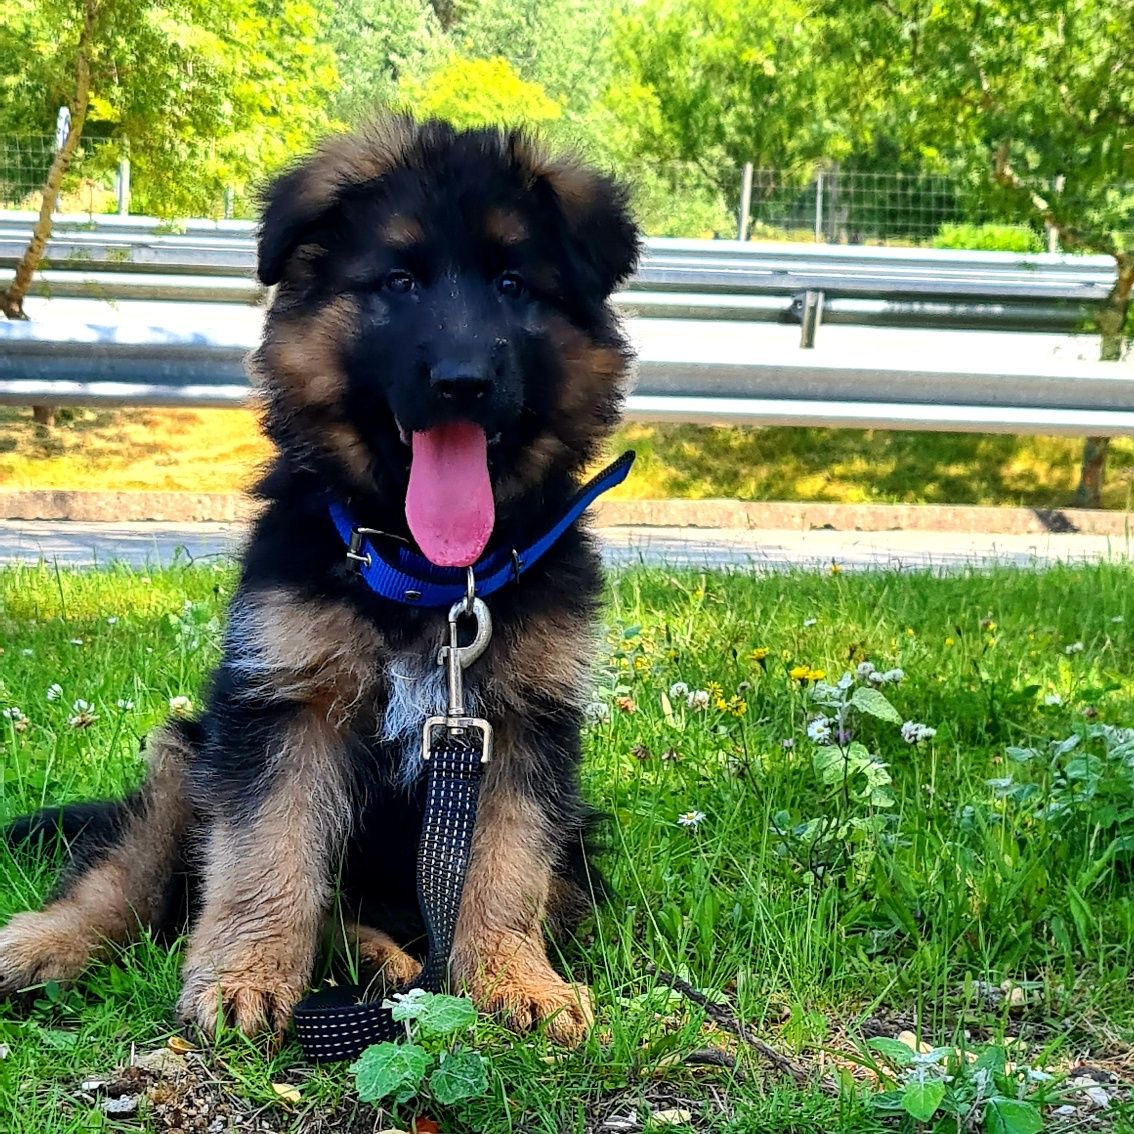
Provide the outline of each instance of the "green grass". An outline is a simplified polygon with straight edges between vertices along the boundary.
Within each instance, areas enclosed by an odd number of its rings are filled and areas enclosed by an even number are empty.
[[[605,1117],[687,1108],[697,1129],[739,1133],[884,1130],[865,1099],[869,1080],[854,1061],[864,1035],[916,1030],[932,1043],[982,1045],[1018,1036],[1015,1058],[1061,1071],[1079,1059],[1128,1071],[1134,1051],[1134,898],[1131,891],[1134,803],[1128,772],[1102,762],[1097,742],[1085,743],[1083,768],[1098,773],[1089,804],[1038,760],[1022,765],[1005,753],[1103,724],[1134,725],[1134,571],[1103,565],[1038,573],[996,571],[937,579],[925,575],[804,573],[757,577],[636,570],[613,576],[585,773],[587,795],[611,814],[601,864],[618,894],[566,952],[565,964],[595,988],[600,1025],[583,1050],[561,1056],[539,1036],[518,1040],[485,1021],[475,1039],[492,1060],[491,1094],[437,1116],[447,1132],[597,1131]],[[27,728],[0,718],[0,820],[49,801],[118,792],[141,774],[137,745],[177,695],[197,699],[216,649],[232,572],[222,567],[86,573],[23,567],[0,573],[0,705],[22,709]],[[0,1130],[46,1134],[102,1129],[100,1117],[74,1093],[85,1077],[104,1075],[170,1036],[178,959],[145,942],[93,970],[74,990],[42,989],[32,1004],[0,1006]],[[855,740],[888,769],[893,806],[861,801],[860,780],[820,782],[807,732],[809,684],[791,669],[825,670],[829,682],[864,659],[907,676],[883,688],[902,718],[935,726],[934,739],[911,747],[895,725],[865,714],[854,721]],[[264,1110],[268,1130],[375,1129],[374,1115],[358,1117],[345,1068],[304,1069],[292,1044],[275,1054],[230,1035],[203,1058],[214,1086]],[[647,965],[679,974],[728,1005],[758,1036],[807,1071],[802,1086],[775,1073],[753,1049],[710,1025],[702,1009],[661,987]],[[0,918],[39,902],[51,882],[53,865],[0,855]],[[739,1055],[740,1072],[685,1063],[682,1057],[709,1046]],[[1016,803],[986,782],[1009,777],[1037,784],[1035,798]],[[1026,984],[1027,1004],[1013,1010],[987,993],[1006,979]],[[1049,1129],[1093,1129],[1084,1110],[1063,1121],[1048,1110]],[[707,710],[690,709],[676,682],[709,693]],[[1131,1132],[1129,1111],[1111,1109],[1101,1128]],[[68,724],[81,697],[97,717],[83,728]],[[301,1103],[281,1103],[273,1083],[298,1086]],[[1066,808],[1048,819],[1035,814],[1051,801]],[[705,814],[693,828],[677,823],[690,810]],[[170,1129],[140,1120],[114,1129]]]

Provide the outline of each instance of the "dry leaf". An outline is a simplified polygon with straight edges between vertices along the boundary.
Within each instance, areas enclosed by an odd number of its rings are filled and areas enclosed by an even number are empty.
[[[167,1042],[167,1046],[175,1053],[183,1055],[191,1051],[195,1050],[195,1045],[180,1035],[172,1035]]]
[[[422,1116],[416,1118],[413,1123],[413,1129],[416,1134],[440,1134],[441,1129],[439,1123],[428,1117]]]
[[[691,1111],[683,1109],[669,1109],[652,1112],[651,1123],[655,1125],[671,1126],[682,1125],[688,1125],[692,1119]]]
[[[278,1097],[287,1102],[294,1104],[298,1104],[301,1100],[301,1095],[299,1090],[295,1087],[289,1084],[281,1083],[273,1083],[272,1088]]]

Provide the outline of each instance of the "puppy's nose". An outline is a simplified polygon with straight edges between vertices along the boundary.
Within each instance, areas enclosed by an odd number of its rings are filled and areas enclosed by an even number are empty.
[[[490,392],[492,384],[492,369],[488,360],[442,360],[435,364],[430,370],[430,388],[444,399],[471,404],[483,398]]]

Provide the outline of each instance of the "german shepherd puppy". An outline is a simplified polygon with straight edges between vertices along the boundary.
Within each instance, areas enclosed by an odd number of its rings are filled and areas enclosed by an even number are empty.
[[[422,721],[446,705],[438,649],[447,639],[447,609],[417,609],[377,596],[352,569],[328,512],[328,500],[348,502],[356,522],[410,542],[437,565],[471,565],[486,548],[524,547],[555,523],[618,417],[630,354],[607,300],[635,266],[640,240],[619,185],[572,159],[552,158],[520,133],[397,119],[328,142],[269,186],[259,236],[259,278],[274,289],[261,344],[250,360],[276,457],[256,492],[264,503],[247,545],[220,661],[200,721],[170,723],[149,739],[146,780],[126,801],[48,810],[11,827],[10,841],[61,831],[71,843],[73,863],[46,908],[17,915],[0,933],[0,993],[77,976],[92,959],[183,914],[186,877],[194,892],[178,1013],[211,1034],[223,1018],[246,1032],[281,1031],[309,985],[337,887],[361,958],[397,983],[415,977],[415,860],[425,792],[419,750]],[[600,559],[585,527],[576,523],[531,570],[488,600],[496,629],[487,653],[465,674],[470,704],[495,727],[495,755],[486,768],[450,970],[478,1005],[524,1030],[547,1020],[548,1034],[564,1044],[580,1041],[592,1017],[586,988],[568,983],[549,964],[543,928],[586,878],[582,844],[587,815],[579,793],[580,734],[600,591]]]

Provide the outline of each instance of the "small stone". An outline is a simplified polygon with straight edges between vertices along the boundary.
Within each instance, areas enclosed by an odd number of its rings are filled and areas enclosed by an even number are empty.
[[[1056,1108],[1053,1112],[1054,1115],[1061,1117],[1070,1117],[1076,1115],[1077,1111],[1077,1108],[1067,1103]]]
[[[1107,1091],[1100,1086],[1094,1085],[1083,1088],[1083,1093],[1093,1107],[1097,1109],[1108,1109],[1110,1105],[1110,1097]]]
[[[92,1077],[84,1080],[79,1085],[79,1089],[84,1092],[91,1094],[99,1093],[105,1089],[108,1083],[106,1079]]]
[[[132,1117],[138,1110],[140,1100],[138,1096],[128,1095],[123,1095],[117,1098],[109,1098],[102,1100],[100,1105],[103,1112],[107,1117],[116,1118]]]

